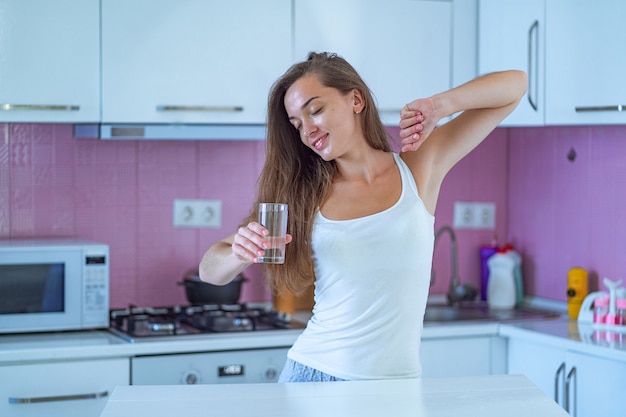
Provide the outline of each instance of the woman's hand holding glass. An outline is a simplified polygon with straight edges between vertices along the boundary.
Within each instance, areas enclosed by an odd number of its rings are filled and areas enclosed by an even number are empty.
[[[269,230],[257,222],[251,222],[246,226],[240,227],[234,236],[232,246],[232,252],[238,259],[246,263],[258,263],[260,258],[264,255],[266,249],[270,249],[270,242],[267,238]],[[288,233],[285,238],[288,245],[292,240],[292,236]]]

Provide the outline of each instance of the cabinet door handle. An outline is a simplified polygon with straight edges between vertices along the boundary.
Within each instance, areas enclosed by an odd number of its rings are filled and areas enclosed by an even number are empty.
[[[5,111],[76,111],[80,110],[80,106],[76,105],[47,105],[25,104],[0,104],[0,110]]]
[[[202,106],[170,105],[157,105],[156,108],[157,111],[189,111],[212,112],[240,112],[244,110],[244,106]]]
[[[100,392],[83,394],[78,394],[58,396],[41,397],[23,398],[13,397],[9,397],[8,402],[11,404],[24,404],[37,403],[54,402],[74,400],[95,399],[106,397],[109,395],[109,391],[104,391]]]
[[[608,105],[606,106],[579,106],[575,107],[575,112],[596,112],[615,111],[619,112],[626,111],[626,105]]]
[[[557,404],[560,404],[559,387],[559,386],[564,384],[565,378],[565,362],[563,362],[558,368],[556,372],[555,373],[555,380],[554,399]],[[563,376],[562,377],[561,379],[562,383],[560,385],[559,382],[559,375]]]
[[[565,383],[565,411],[571,414],[571,416],[575,417],[577,413],[576,411],[577,395],[577,386],[576,367],[572,367],[566,378]],[[570,404],[570,385],[573,385],[573,400],[572,404]]]
[[[532,89],[530,85],[527,96],[531,107],[536,111],[538,110],[538,106],[536,102],[538,95],[538,74],[539,42],[538,27],[539,23],[536,19],[528,30],[528,70],[529,84],[533,84],[534,88],[534,99],[531,95]],[[535,41],[535,47],[534,60],[533,59],[533,48],[532,42],[533,32],[536,32]],[[534,69],[533,66],[533,60],[534,62]]]

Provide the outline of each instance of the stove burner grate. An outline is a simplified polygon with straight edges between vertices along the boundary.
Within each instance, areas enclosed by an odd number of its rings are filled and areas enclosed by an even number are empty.
[[[260,307],[255,307],[245,304],[227,305],[203,305],[160,307],[142,307],[130,306],[125,309],[111,310],[110,315],[111,328],[114,333],[133,338],[156,338],[164,336],[174,336],[196,334],[282,329],[301,328],[298,324],[294,325],[289,316],[278,312]]]

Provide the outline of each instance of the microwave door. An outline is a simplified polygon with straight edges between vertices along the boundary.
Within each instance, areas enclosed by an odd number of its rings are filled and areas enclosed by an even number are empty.
[[[26,254],[21,254],[10,260],[0,259],[0,333],[18,333],[38,331],[70,330],[81,326],[82,314],[81,310],[82,300],[82,289],[81,282],[74,282],[81,274],[80,258],[75,256],[69,256],[64,252],[51,251],[37,254],[37,261],[33,263],[33,257]]]
[[[43,264],[26,264],[0,265],[0,310],[0,314],[30,314],[63,312],[65,302],[64,298],[65,270],[64,263],[45,263]]]

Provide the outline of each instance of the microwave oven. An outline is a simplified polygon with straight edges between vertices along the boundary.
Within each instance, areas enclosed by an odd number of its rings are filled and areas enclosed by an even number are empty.
[[[0,239],[0,333],[19,333],[104,328],[109,327],[109,248],[106,244],[70,239]]]

